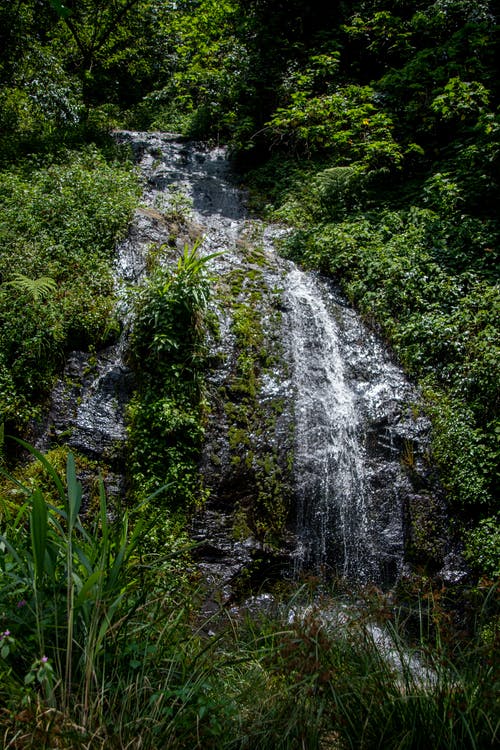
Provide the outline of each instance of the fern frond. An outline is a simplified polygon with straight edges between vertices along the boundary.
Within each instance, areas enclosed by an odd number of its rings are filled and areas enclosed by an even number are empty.
[[[4,285],[9,286],[21,292],[28,294],[33,300],[36,303],[53,293],[57,288],[57,283],[52,277],[42,276],[36,279],[32,279],[24,274],[19,273],[15,273],[10,281],[4,282]]]

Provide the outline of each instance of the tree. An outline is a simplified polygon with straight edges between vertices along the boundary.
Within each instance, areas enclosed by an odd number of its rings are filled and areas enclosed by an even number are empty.
[[[129,12],[142,1],[140,0],[111,0],[105,3],[98,0],[85,0],[76,3],[71,0],[64,6],[60,0],[48,0],[67,27],[81,55],[81,68],[86,71],[91,70],[100,52],[107,46],[113,48],[116,44],[116,31]]]
[[[64,4],[59,0],[46,0],[57,14],[58,20],[52,34],[52,45],[68,71],[77,75],[84,85],[84,98],[87,104],[106,102],[131,103],[153,87],[160,57],[158,35],[163,35],[165,26],[158,21],[171,10],[171,3],[151,0],[67,0]]]

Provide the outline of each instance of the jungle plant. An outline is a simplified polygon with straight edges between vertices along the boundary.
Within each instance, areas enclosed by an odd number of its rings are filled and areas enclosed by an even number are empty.
[[[106,664],[116,645],[120,630],[141,601],[141,593],[136,587],[142,571],[137,561],[134,576],[130,562],[136,555],[140,536],[143,530],[139,524],[130,532],[127,512],[114,522],[109,521],[104,486],[100,482],[100,511],[91,528],[85,529],[81,520],[82,487],[76,476],[74,456],[68,453],[65,480],[61,478],[46,458],[35,449],[20,441],[45,468],[57,491],[57,505],[48,503],[39,487],[21,487],[26,499],[15,515],[12,509],[3,520],[3,532],[0,538],[2,553],[0,560],[2,623],[12,634],[17,646],[13,659],[2,660],[2,671],[19,687],[32,682],[27,676],[38,659],[46,672],[51,667],[51,679],[38,680],[45,689],[44,700],[67,711],[75,691],[81,699],[82,722],[86,723],[95,707],[94,695],[107,670]]]
[[[131,345],[131,358],[138,380],[138,388],[129,406],[129,432],[131,456],[131,470],[135,491],[146,494],[160,485],[168,485],[170,489],[170,502],[186,511],[199,501],[202,494],[197,469],[197,462],[203,434],[203,374],[206,352],[206,310],[209,298],[210,285],[205,270],[207,265],[218,253],[205,256],[199,254],[201,240],[191,246],[186,243],[174,267],[158,267],[138,294],[135,301],[136,313]]]
[[[399,146],[392,136],[392,122],[388,114],[377,107],[375,93],[371,88],[352,85],[338,88],[331,93],[315,96],[308,91],[300,91],[292,93],[290,106],[277,109],[268,125],[275,145],[284,144],[300,153],[308,155],[327,154],[332,156],[334,166],[344,166],[350,164],[359,164],[372,170],[385,169],[396,169],[401,165],[402,154]]]
[[[183,737],[190,743],[197,734],[212,736],[219,725],[206,710],[225,711],[226,702],[219,699],[207,669],[207,649],[188,628],[188,601],[179,589],[172,563],[179,551],[162,554],[156,541],[155,552],[149,556],[144,546],[144,537],[158,524],[152,511],[153,496],[132,513],[108,506],[102,481],[100,485],[100,508],[94,520],[82,514],[82,486],[76,475],[74,455],[68,453],[65,475],[61,476],[47,458],[22,440],[18,442],[40,463],[55,490],[56,502],[49,501],[39,486],[26,486],[13,479],[25,502],[16,507],[0,498],[4,508],[0,538],[0,722],[4,739],[22,734],[29,746],[80,748],[124,747],[141,733],[146,748],[160,747]],[[196,593],[190,588],[191,603]]]
[[[26,293],[32,300],[35,305],[54,292],[57,287],[56,282],[50,277],[42,276],[36,279],[32,279],[21,273],[15,273],[12,280],[3,283],[22,293]]]
[[[0,414],[11,430],[21,430],[29,418],[34,416],[55,372],[62,364],[64,352],[71,348],[102,344],[112,334],[114,294],[110,265],[116,243],[126,229],[137,194],[136,180],[127,166],[107,162],[102,153],[93,148],[69,153],[48,167],[29,165],[0,172]]]

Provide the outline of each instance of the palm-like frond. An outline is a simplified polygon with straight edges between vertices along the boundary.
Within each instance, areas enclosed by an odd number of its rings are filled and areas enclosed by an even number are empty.
[[[46,276],[42,276],[36,279],[33,279],[21,273],[15,273],[10,281],[5,282],[4,285],[10,286],[19,291],[27,294],[37,303],[55,291],[57,287],[57,283],[53,278]]]

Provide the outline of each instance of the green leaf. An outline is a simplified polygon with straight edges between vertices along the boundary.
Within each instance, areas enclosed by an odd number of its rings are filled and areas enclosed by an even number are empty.
[[[30,519],[32,548],[35,573],[35,580],[40,581],[43,575],[45,556],[47,541],[48,514],[46,503],[40,490],[36,489],[32,495],[33,506]]]
[[[76,610],[77,609],[84,604],[87,599],[94,599],[90,595],[90,593],[94,587],[99,581],[103,575],[103,571],[97,570],[89,576],[86,581],[82,585],[74,604]]]
[[[99,478],[99,489],[100,511],[100,522],[101,544],[102,549],[107,549],[109,534],[109,527],[107,515],[107,510],[106,493],[104,483],[101,475]]]
[[[59,16],[64,19],[69,17],[72,13],[71,9],[66,7],[60,0],[49,0],[49,2],[52,7]]]
[[[69,532],[71,532],[75,525],[80,509],[82,497],[82,488],[81,483],[77,480],[75,462],[73,454],[69,452],[67,459],[67,476],[68,498],[68,524]]]
[[[12,287],[18,291],[26,293],[32,298],[34,303],[38,303],[44,298],[48,296],[57,289],[57,284],[53,278],[43,276],[36,279],[32,279],[21,273],[14,273],[13,277],[10,281],[4,282],[4,285]]]

